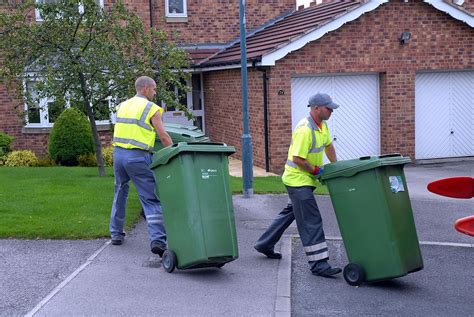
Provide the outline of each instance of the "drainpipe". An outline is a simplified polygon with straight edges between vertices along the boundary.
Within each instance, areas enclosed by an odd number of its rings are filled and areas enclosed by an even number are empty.
[[[149,0],[149,5],[150,21],[150,29],[153,28],[153,13],[152,4],[153,0]]]
[[[263,100],[264,122],[264,136],[265,158],[265,168],[266,172],[270,172],[269,159],[269,142],[268,119],[268,84],[267,69],[262,67],[255,67],[255,65],[253,65],[257,71],[261,71],[262,72],[263,88]]]

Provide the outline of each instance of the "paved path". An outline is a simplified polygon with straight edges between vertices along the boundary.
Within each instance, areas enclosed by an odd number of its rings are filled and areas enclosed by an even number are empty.
[[[153,315],[191,315],[270,316],[277,315],[288,316],[290,307],[290,246],[287,237],[279,246],[284,254],[284,261],[270,260],[256,253],[252,247],[254,242],[286,202],[286,195],[256,195],[250,199],[234,196],[234,205],[239,243],[240,258],[220,269],[207,269],[180,271],[171,274],[165,273],[158,258],[150,254],[143,222],[127,235],[126,243],[122,246],[111,246],[104,240],[80,241],[38,241],[0,240],[0,283],[0,316],[20,316],[29,312],[38,316],[115,315],[132,315],[136,316]],[[411,195],[416,217],[423,215],[417,223],[421,240],[469,243],[472,239],[455,232],[452,228],[446,229],[444,224],[428,221],[442,217],[448,224],[460,216],[474,213],[474,205],[466,200],[460,209],[450,198],[437,197],[426,191],[426,183],[440,178],[454,176],[474,176],[474,162],[428,166],[406,167],[409,191]],[[339,236],[335,220],[328,214],[323,214],[328,236]],[[424,246],[426,263],[436,263],[438,247]],[[317,197],[324,213],[331,213],[329,197]],[[338,297],[339,288],[351,290],[344,282],[339,282],[337,288],[330,288],[334,297]],[[295,248],[294,266],[306,265]],[[410,287],[426,287],[425,281],[410,280]],[[302,292],[316,286],[302,284],[297,289]],[[351,301],[347,301],[342,309],[350,312]],[[441,252],[449,258],[460,254],[451,252]],[[296,234],[295,226],[291,226],[287,233]],[[372,294],[360,292],[361,300]],[[466,279],[467,285],[472,285],[472,276]],[[340,243],[336,240],[332,244],[336,249]],[[293,301],[299,294],[293,289]],[[308,310],[308,314],[325,312]],[[326,310],[328,314],[337,313],[336,310]],[[302,275],[304,280],[313,281],[306,275]],[[465,268],[472,268],[471,261]],[[357,312],[364,313],[363,306]],[[468,258],[473,253],[465,253]]]

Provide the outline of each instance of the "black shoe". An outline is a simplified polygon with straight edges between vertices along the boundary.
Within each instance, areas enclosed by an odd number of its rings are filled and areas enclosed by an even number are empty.
[[[165,245],[158,241],[152,241],[151,244],[151,252],[155,254],[158,254],[161,258],[166,249],[167,249]]]
[[[112,245],[122,245],[124,241],[124,235],[120,236],[117,236],[112,238],[111,241]]]
[[[260,248],[256,246],[254,246],[255,250],[256,250],[261,253],[267,256],[268,258],[273,259],[281,259],[282,257],[281,253],[277,252],[276,252],[273,250],[265,250]]]
[[[321,276],[324,277],[330,277],[334,275],[338,274],[342,272],[342,269],[340,268],[334,267],[330,267],[322,271],[318,272],[311,272],[315,275]]]

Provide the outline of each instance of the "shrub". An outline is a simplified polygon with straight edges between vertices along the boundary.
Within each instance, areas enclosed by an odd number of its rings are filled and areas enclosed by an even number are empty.
[[[6,158],[6,156],[10,151],[10,145],[14,138],[2,132],[0,132],[0,164],[1,166],[4,162]]]
[[[97,165],[97,159],[95,154],[89,153],[88,154],[84,154],[79,156],[78,159],[79,166],[88,167],[98,166]],[[113,148],[114,147],[110,146],[105,148],[104,149],[103,147],[102,152],[105,167],[109,167],[113,166]]]
[[[74,166],[78,164],[78,157],[83,154],[93,153],[94,149],[91,130],[88,121],[84,115],[77,110],[72,108],[64,110],[55,122],[49,137],[49,154],[52,159],[61,165]]]
[[[89,153],[85,154],[79,155],[77,159],[78,161],[79,166],[86,167],[92,167],[97,166],[97,160],[95,154],[91,153]]]
[[[36,156],[32,151],[28,150],[21,150],[19,151],[13,151],[8,154],[6,158],[5,164],[6,166],[15,167],[20,167],[20,166],[24,167],[33,166],[37,166],[38,162],[38,160]]]
[[[48,156],[44,157],[38,158],[38,162],[37,166],[40,167],[47,167],[56,166],[56,163]]]
[[[104,165],[108,167],[114,166],[113,165],[113,151],[114,147],[112,146],[110,146],[103,149],[103,153]]]

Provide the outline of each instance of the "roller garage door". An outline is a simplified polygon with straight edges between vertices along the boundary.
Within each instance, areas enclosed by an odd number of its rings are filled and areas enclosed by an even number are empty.
[[[415,104],[415,158],[420,159],[427,159],[472,156],[474,155],[474,71],[468,72],[452,72],[420,73],[416,75]]]
[[[364,156],[380,154],[380,146],[379,83],[377,74],[359,74],[357,75],[319,76],[296,77],[292,78],[291,94],[292,124],[293,130],[300,119],[308,115],[307,101],[311,95],[320,92],[328,93],[341,107],[334,111],[328,123],[336,148],[338,159],[343,160]]]

